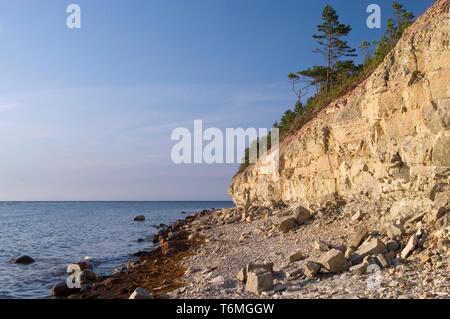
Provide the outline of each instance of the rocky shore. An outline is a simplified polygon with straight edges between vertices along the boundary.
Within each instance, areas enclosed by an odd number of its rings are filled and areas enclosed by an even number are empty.
[[[159,231],[154,240],[157,246],[150,252],[142,252],[135,255],[139,258],[111,276],[98,278],[84,284],[80,292],[70,294],[69,298],[145,298],[365,298],[450,298],[450,243],[449,210],[446,205],[437,210],[430,207],[420,207],[415,199],[404,199],[398,202],[348,202],[337,200],[327,203],[323,207],[283,206],[265,208],[223,209],[198,213]]]

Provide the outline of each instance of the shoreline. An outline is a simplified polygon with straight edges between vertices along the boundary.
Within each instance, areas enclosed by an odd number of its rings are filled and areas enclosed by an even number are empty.
[[[364,298],[375,299],[420,298],[450,298],[449,272],[450,268],[448,241],[435,237],[426,214],[408,217],[405,222],[405,232],[392,237],[386,233],[385,226],[389,222],[389,216],[382,216],[390,202],[335,202],[309,210],[302,207],[281,207],[239,209],[231,208],[195,213],[175,223],[154,238],[159,244],[152,251],[136,253],[138,260],[121,273],[100,278],[80,293],[68,297],[76,299],[128,299],[136,288],[142,288],[154,298],[193,299],[213,298],[232,299],[272,298],[277,299],[315,299],[330,298],[343,299]],[[271,285],[265,289],[252,290],[242,277],[242,272],[256,266],[270,268]],[[375,241],[384,245],[380,252],[372,252],[362,261],[351,263],[351,255],[364,247],[365,243]],[[341,269],[325,269],[323,259],[329,252],[345,255],[346,265]],[[296,225],[289,230],[283,229],[283,223],[297,215],[299,210],[309,213],[303,223]],[[402,256],[411,238],[421,233],[420,242],[406,256]],[[367,230],[355,249],[351,248],[355,239],[362,228]],[[309,272],[310,265],[319,265],[319,269],[313,273]]]
[[[149,251],[139,251],[130,255],[138,260],[129,259],[126,265],[121,265],[121,271],[107,275],[101,276],[92,283],[85,285],[81,292],[74,292],[67,296],[53,296],[57,298],[80,299],[128,299],[136,288],[141,288],[150,292],[153,297],[158,298],[165,298],[167,294],[186,285],[182,279],[186,271],[182,264],[183,260],[190,257],[198,247],[204,243],[201,237],[189,238],[190,233],[185,230],[194,220],[205,215],[214,212],[211,210],[205,210],[193,213],[156,232],[153,239],[153,245]]]

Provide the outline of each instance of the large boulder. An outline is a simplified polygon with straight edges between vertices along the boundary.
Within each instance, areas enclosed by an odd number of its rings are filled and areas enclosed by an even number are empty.
[[[306,208],[302,206],[300,206],[296,208],[294,212],[294,217],[299,225],[300,225],[304,224],[307,220],[311,218],[311,212]]]
[[[284,233],[287,233],[298,228],[299,225],[298,224],[296,218],[295,218],[291,217],[293,218],[289,218],[282,221],[279,226],[280,230]]]
[[[247,274],[246,291],[254,293],[257,293],[265,291],[269,291],[273,289],[273,274],[270,272],[263,269],[258,269],[252,271]]]
[[[246,283],[248,273],[258,270],[262,270],[273,273],[273,263],[260,264],[248,263],[245,267],[241,268],[235,278],[244,283]]]
[[[14,264],[28,265],[34,263],[35,261],[32,257],[25,255],[22,256],[14,260]]]
[[[325,269],[333,273],[340,273],[346,270],[348,270],[349,266],[347,259],[345,257],[344,253],[340,251],[335,249],[330,250],[320,257],[319,262]]]
[[[377,238],[371,238],[373,239],[366,240],[351,257],[353,264],[358,263],[364,259],[366,257],[372,255],[377,255],[384,252],[386,250],[386,246],[384,242],[381,240]]]

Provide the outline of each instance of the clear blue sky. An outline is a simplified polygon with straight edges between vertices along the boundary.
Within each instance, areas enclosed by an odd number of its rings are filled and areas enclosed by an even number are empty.
[[[354,27],[349,40],[355,48],[362,40],[379,38],[384,30],[370,30],[366,27],[367,5],[374,2],[381,6],[384,21],[390,16],[390,0],[314,0],[191,0],[120,0],[0,0],[0,200],[213,200],[228,199],[226,190],[237,165],[174,165],[169,158],[173,143],[170,139],[172,129],[180,126],[192,128],[194,119],[202,119],[206,126],[224,127],[269,127],[294,101],[286,77],[288,73],[322,62],[322,57],[312,53],[314,42],[311,36],[320,20],[321,9],[328,3],[335,7],[343,21]],[[66,7],[71,3],[80,4],[82,11],[82,30],[69,30],[66,26]],[[430,0],[401,1],[418,16],[434,1]]]

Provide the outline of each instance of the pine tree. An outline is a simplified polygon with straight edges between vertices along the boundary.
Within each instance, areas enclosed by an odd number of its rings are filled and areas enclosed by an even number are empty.
[[[400,39],[405,30],[411,25],[413,24],[415,17],[413,13],[406,10],[403,5],[395,1],[393,1],[392,7],[395,15],[396,23],[397,35],[396,33],[397,40]]]
[[[349,25],[341,24],[339,21],[339,17],[334,9],[329,4],[323,9],[322,16],[323,23],[317,26],[318,33],[312,37],[316,39],[319,45],[314,51],[324,55],[326,59],[326,76],[325,89],[328,93],[332,86],[331,79],[332,73],[337,61],[343,57],[352,57],[356,56],[355,49],[350,48],[348,44],[342,38],[348,35],[352,30]]]
[[[407,28],[414,23],[415,18],[412,12],[406,10],[403,5],[395,1],[392,3],[392,7],[394,14],[395,19],[388,19],[386,32],[378,44],[377,53],[378,56],[382,57],[389,53],[391,49],[395,46]]]

